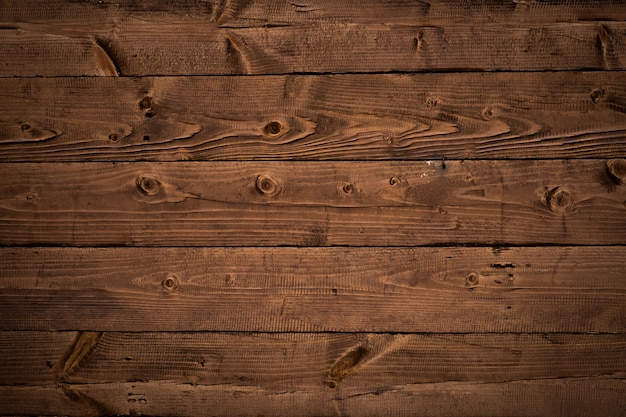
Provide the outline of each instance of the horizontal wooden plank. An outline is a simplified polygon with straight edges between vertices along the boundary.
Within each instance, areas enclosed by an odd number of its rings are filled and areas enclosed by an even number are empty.
[[[0,232],[2,245],[30,245],[243,246],[293,245],[298,246],[401,246],[447,244],[509,244],[518,245],[553,244],[602,245],[626,243],[626,186],[626,159],[607,160],[364,162],[292,162],[270,163],[257,162],[199,163],[89,163],[1,164],[0,171],[4,180],[0,187]]]
[[[0,330],[81,330],[104,331],[188,330],[316,332],[320,331],[385,332],[596,332],[621,333],[625,332],[626,247],[485,248],[178,248],[5,248],[0,251]]]
[[[4,2],[0,15],[0,76],[109,75],[121,74],[127,76],[150,75],[271,74],[302,72],[349,72],[451,70],[533,70],[626,69],[626,28],[624,8],[613,2],[604,1],[602,5],[573,2],[553,6],[490,2],[456,5],[450,1],[419,2],[366,0],[361,4],[316,1],[303,4],[270,1],[242,2],[201,2],[191,1],[144,3],[138,1],[103,3],[66,1]]]
[[[480,383],[597,376],[626,378],[626,335],[518,334],[380,334],[310,333],[306,334],[280,333],[189,333],[49,332],[0,332],[0,355],[10,360],[0,363],[0,385],[50,385],[61,382],[74,383],[110,383],[140,381],[163,381],[204,385],[230,384],[268,389],[290,388],[300,390],[310,390],[320,386],[341,387],[346,389],[457,381]]]
[[[626,385],[622,379],[562,379],[479,384],[463,382],[452,382],[432,384],[409,384],[396,386],[346,390],[323,387],[309,391],[282,388],[264,390],[253,387],[243,387],[229,384],[210,386],[156,382],[138,382],[118,384],[97,384],[32,387],[0,386],[0,408],[3,415],[34,415],[43,416],[58,415],[88,417],[119,415],[170,416],[283,416],[287,414],[302,416],[410,416],[421,415],[455,417],[534,417],[541,415],[560,417],[591,416],[622,417],[626,408]]]
[[[313,22],[325,22],[329,21],[363,23],[380,22],[402,24],[439,25],[449,23],[538,23],[566,23],[604,21],[626,21],[626,10],[620,0],[563,0],[546,3],[536,2],[505,2],[498,0],[483,0],[468,2],[459,2],[455,0],[428,0],[424,1],[402,0],[357,0],[350,3],[332,0],[310,0],[303,4],[271,0],[202,0],[155,0],[148,2],[141,0],[118,0],[114,3],[95,0],[80,1],[62,0],[30,0],[29,4],[37,7],[28,7],[18,0],[4,0],[0,16],[7,22],[47,23],[56,26],[72,28],[76,30],[91,28],[108,31],[115,21],[143,18],[157,20],[166,16],[171,20],[193,19],[216,22],[233,27],[268,27],[280,25],[300,25]]]
[[[623,72],[585,73],[476,73],[385,75],[206,77],[0,79],[0,161],[20,161],[253,160],[264,159],[293,160],[435,159],[556,158],[623,157],[626,153],[626,90]]]

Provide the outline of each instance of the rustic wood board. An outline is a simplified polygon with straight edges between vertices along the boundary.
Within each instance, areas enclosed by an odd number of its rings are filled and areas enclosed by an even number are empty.
[[[0,79],[0,161],[19,161],[254,160],[345,160],[555,158],[625,157],[626,151],[626,72],[584,72],[580,73],[461,73],[443,74],[223,77],[70,78]]]
[[[139,248],[8,248],[0,250],[0,330],[88,330],[97,331],[196,330],[294,332],[338,331],[365,332],[596,332],[623,333],[625,329],[626,247],[483,248]]]
[[[333,416],[404,416],[427,415],[437,417],[532,417],[547,415],[557,417],[587,417],[591,416],[622,417],[626,408],[624,380],[599,378],[561,379],[478,384],[471,382],[452,382],[429,384],[407,384],[394,386],[347,389],[323,387],[308,390],[244,387],[228,384],[210,386],[156,382],[139,382],[108,384],[92,384],[28,387],[0,386],[0,399],[5,414],[24,415],[108,416],[112,415],[209,416],[221,415],[236,416],[284,416],[287,409],[290,415],[318,417]]]
[[[499,70],[533,70],[626,69],[626,28],[624,8],[610,1],[594,7],[572,3],[554,6],[482,2],[472,5],[444,1],[426,2],[376,2],[369,0],[360,5],[346,4],[338,7],[331,1],[275,4],[269,1],[247,2],[181,2],[170,4],[164,1],[145,3],[136,1],[108,4],[98,2],[42,1],[36,2],[7,1],[0,12],[0,58],[0,76],[163,75],[264,74],[341,72]]]
[[[626,229],[626,159],[609,160],[364,162],[301,162],[265,163],[261,162],[93,163],[2,164],[0,170],[4,181],[0,186],[0,230],[3,245],[253,246],[293,245],[298,246],[404,246],[441,244],[512,245],[556,244],[601,245],[625,243]]]
[[[220,333],[150,332],[130,333],[108,332],[0,332],[0,354],[13,360],[0,364],[0,385],[51,385],[57,383],[111,383],[141,381],[161,381],[202,385],[230,384],[268,389],[287,388],[305,390],[320,386],[349,388],[458,381],[484,383],[563,378],[601,377],[626,378],[626,335],[542,334],[452,334],[272,333]]]

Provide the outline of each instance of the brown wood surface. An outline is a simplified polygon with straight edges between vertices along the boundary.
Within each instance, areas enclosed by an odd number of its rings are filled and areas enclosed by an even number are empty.
[[[618,247],[488,248],[190,248],[97,248],[9,248],[0,250],[0,313],[2,330],[81,330],[100,331],[193,330],[295,332],[337,331],[376,332],[590,332],[623,333],[625,328],[626,248]]]
[[[295,73],[450,70],[533,70],[626,69],[626,12],[616,2],[603,1],[593,7],[577,2],[551,5],[521,3],[500,4],[491,1],[457,5],[450,1],[417,2],[373,1],[339,4],[327,0],[298,3],[264,1],[166,2],[125,1],[120,3],[56,1],[25,2],[5,1],[0,12],[0,76],[115,75],[135,76],[152,75],[270,74]]]
[[[626,335],[544,334],[446,334],[278,333],[227,333],[143,332],[139,333],[13,332],[0,332],[0,355],[14,359],[0,365],[0,385],[52,385],[59,382],[71,384],[92,384],[143,381],[162,381],[185,384],[254,386],[264,389],[284,389],[310,390],[318,386],[345,389],[457,381],[482,383],[565,378],[600,377],[622,379],[626,377]],[[94,338],[88,349],[82,349],[77,340]]]
[[[624,417],[626,408],[626,4],[617,0],[500,1],[412,0],[280,0],[0,0],[0,416],[327,416]]]
[[[590,245],[623,244],[626,233],[626,159],[609,160],[479,161],[251,163],[90,163],[2,164],[0,168],[4,181],[0,186],[0,231],[3,245],[247,246],[327,246],[338,245],[393,246],[444,244],[586,244]]]
[[[185,416],[195,417],[220,415],[237,416],[284,416],[287,409],[290,415],[318,417],[345,416],[408,416],[425,415],[437,417],[528,417],[545,416],[564,417],[589,416],[622,417],[626,408],[624,380],[599,378],[566,378],[498,383],[450,382],[429,384],[403,384],[395,386],[379,387],[372,385],[347,389],[322,386],[307,390],[277,388],[244,387],[231,384],[223,384],[210,386],[161,382],[136,382],[109,384],[59,385],[31,387],[21,386],[0,386],[0,401],[5,414],[24,415],[108,416],[112,415]]]
[[[584,158],[597,157],[610,158],[626,156],[626,72],[557,73],[462,73],[440,74],[226,77],[64,78],[22,79],[0,79],[0,161],[19,161],[252,160],[360,160],[421,159]]]

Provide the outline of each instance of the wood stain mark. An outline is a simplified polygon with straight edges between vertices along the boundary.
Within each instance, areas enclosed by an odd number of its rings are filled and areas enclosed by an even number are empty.
[[[64,363],[61,375],[60,375],[59,379],[63,381],[67,379],[68,377],[82,366],[96,348],[102,334],[101,332],[87,331],[81,331],[78,335],[75,342],[72,345],[70,353]]]
[[[358,365],[362,363],[365,358],[369,353],[369,350],[363,346],[359,346],[344,355],[336,361],[329,371],[326,383],[330,388],[336,388],[337,384],[350,373],[354,372]]]

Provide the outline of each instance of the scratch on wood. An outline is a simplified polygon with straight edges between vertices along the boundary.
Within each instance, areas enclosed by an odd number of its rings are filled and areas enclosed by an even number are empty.
[[[94,38],[94,50],[96,66],[97,66],[98,75],[103,76],[111,76],[116,77],[120,74],[117,66],[106,46],[104,42],[100,39]]]
[[[86,331],[81,331],[78,336],[72,347],[71,352],[65,361],[60,379],[64,380],[78,369],[95,349],[99,340],[100,340],[102,333],[100,332]]]

